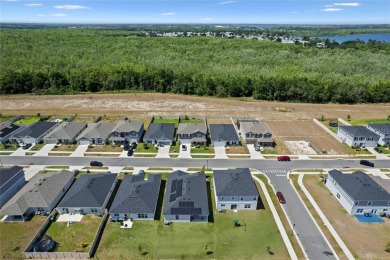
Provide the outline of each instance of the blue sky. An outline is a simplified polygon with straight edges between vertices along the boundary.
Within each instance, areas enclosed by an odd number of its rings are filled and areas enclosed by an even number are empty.
[[[390,24],[390,0],[338,1],[308,0],[304,1],[284,0],[239,0],[235,1],[225,0],[220,1],[208,0],[178,0],[174,1],[156,0],[115,0],[111,1],[101,0],[67,1],[57,0],[0,0],[0,22],[25,22],[86,23],[203,23],[207,24],[240,23],[281,24]]]

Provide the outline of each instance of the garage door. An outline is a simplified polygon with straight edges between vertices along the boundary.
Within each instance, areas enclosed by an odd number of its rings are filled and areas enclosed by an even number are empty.
[[[81,145],[88,145],[91,143],[87,140],[80,140],[79,143]]]
[[[168,145],[171,145],[171,141],[169,140],[160,140],[159,139],[158,144]]]
[[[180,143],[183,144],[191,144],[191,139],[180,139]]]
[[[216,141],[212,144],[216,147],[225,147],[226,143],[225,141]]]

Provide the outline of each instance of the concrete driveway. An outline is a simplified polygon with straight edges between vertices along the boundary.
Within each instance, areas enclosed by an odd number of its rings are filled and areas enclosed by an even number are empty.
[[[14,156],[25,156],[25,153],[31,150],[34,145],[33,144],[30,148],[25,150],[21,147],[20,147],[10,155]]]
[[[180,149],[178,158],[192,158],[191,155],[191,145],[189,144],[182,144],[180,145]],[[186,149],[185,152],[182,148],[183,145],[187,148]]]
[[[72,157],[83,157],[84,155],[84,154],[88,148],[89,145],[78,145],[78,146],[74,152],[69,156]]]
[[[228,158],[226,154],[226,151],[224,146],[216,146],[214,147],[215,153],[215,157],[213,158],[218,159],[226,159]]]
[[[44,170],[45,166],[46,165],[30,165],[32,166],[28,166],[30,167],[24,170],[25,172],[25,177],[27,181],[30,179],[36,174],[40,171]]]
[[[376,155],[376,159],[390,159],[387,155],[383,153],[379,153],[374,150],[374,148],[368,147],[367,146],[367,150],[373,154],[375,157]]]
[[[256,151],[254,145],[252,144],[247,144],[247,147],[250,153],[250,159],[264,159],[264,156],[259,152],[261,151]]]
[[[47,144],[43,146],[40,150],[36,152],[33,156],[48,156],[48,153],[53,149],[56,144]]]
[[[171,145],[165,145],[162,147],[158,147],[158,152],[155,158],[170,158],[169,154],[170,146]]]

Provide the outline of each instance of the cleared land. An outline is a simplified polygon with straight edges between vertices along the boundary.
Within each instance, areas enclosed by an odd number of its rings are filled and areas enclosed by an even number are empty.
[[[24,259],[22,253],[38,230],[42,225],[46,218],[41,216],[35,216],[29,221],[22,222],[4,223],[0,223],[0,259]]]
[[[350,151],[334,138],[317,125],[311,120],[287,121],[281,121],[267,121],[268,126],[270,127],[274,134],[278,138],[283,141],[305,141],[309,142],[314,150],[319,154],[321,154],[324,148],[328,154],[350,154]]]
[[[326,187],[320,180],[319,175],[305,175],[304,180],[304,184],[326,216],[352,253],[361,259],[389,259],[390,255],[384,251],[386,243],[390,241],[389,235],[390,233],[390,220],[386,218],[384,223],[359,223],[356,218],[346,213],[344,209],[334,196],[330,194],[329,190]]]

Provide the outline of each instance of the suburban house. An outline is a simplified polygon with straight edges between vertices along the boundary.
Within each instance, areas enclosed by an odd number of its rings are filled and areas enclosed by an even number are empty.
[[[9,141],[9,137],[26,127],[25,125],[17,125],[12,123],[8,121],[9,122],[4,122],[0,124],[0,143],[5,143]]]
[[[24,172],[22,167],[18,166],[12,166],[14,167],[6,168],[0,168],[0,208],[4,206],[6,202],[10,199],[25,185],[26,181]]]
[[[267,125],[267,124],[258,120],[238,120],[237,123],[238,128],[241,133],[241,137],[243,137],[247,145],[248,144],[253,144],[257,146],[261,146],[272,147],[274,146],[274,142],[272,138],[272,133],[270,129]]]
[[[256,210],[259,198],[259,194],[250,172],[248,168],[240,168],[242,169],[228,170],[214,170],[214,193],[216,205],[218,211],[227,210]]]
[[[345,174],[337,170],[331,170],[326,180],[326,185],[331,192],[337,199],[349,214],[357,215],[367,213],[377,214],[384,213],[389,213],[390,209],[390,193],[365,173],[360,171],[355,172],[351,174]]]
[[[148,128],[143,138],[143,142],[145,143],[158,144],[168,145],[172,145],[173,139],[174,141],[175,124],[171,123],[151,123]]]
[[[150,174],[146,180],[144,174],[139,174],[137,175],[125,175],[117,192],[109,211],[111,219],[122,220],[126,218],[134,220],[154,220],[155,216],[161,183],[161,175],[157,174]]]
[[[380,138],[379,139],[378,144],[383,146],[386,145],[390,145],[390,124],[369,124],[367,128],[378,135],[379,135]]]
[[[51,172],[43,174],[39,173],[30,179],[25,186],[10,199],[3,207],[0,211],[0,215],[8,217],[3,221],[25,221],[31,215],[39,213],[40,214],[46,214],[52,211],[53,209],[70,187],[72,185],[74,178],[74,172],[63,170],[58,172]]]
[[[178,141],[182,144],[205,144],[207,141],[207,131],[206,124],[204,123],[179,123],[177,133]]]
[[[90,123],[86,129],[76,138],[78,144],[84,145],[95,144],[104,144],[108,143],[108,139],[110,134],[114,128],[115,127],[115,123]]]
[[[43,138],[45,144],[55,144],[57,143],[72,144],[76,141],[76,137],[81,134],[82,131],[87,128],[87,123],[81,122],[64,122],[57,127],[50,133]]]
[[[174,222],[208,222],[209,211],[206,178],[204,174],[200,172],[191,174],[178,170],[169,174],[165,196],[163,214],[165,223]]]
[[[210,124],[209,126],[210,130],[210,134],[211,142],[213,146],[222,146],[235,145],[239,145],[239,138],[237,134],[236,130],[233,124]]]
[[[100,174],[84,174],[80,175],[71,188],[58,205],[57,210],[63,214],[75,213],[80,214],[103,214],[103,210],[105,209],[108,202],[117,182],[117,174],[109,173],[104,173]]]
[[[351,147],[359,146],[364,147],[376,147],[378,143],[379,139],[379,135],[378,135],[371,131],[367,128],[363,126],[340,126],[337,132],[337,136],[344,142]]]
[[[51,132],[58,123],[56,122],[52,122],[38,121],[24,128],[20,131],[19,131],[10,137],[10,141],[26,144],[30,143],[31,144],[35,143],[39,143],[43,138],[46,135]]]
[[[137,120],[130,121],[126,120],[122,120],[118,122],[117,122],[114,128],[110,134],[109,141],[114,145],[121,145],[125,143],[126,142],[130,143],[135,142],[140,142],[141,138],[144,133],[144,125],[143,121],[135,121]]]

